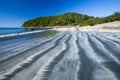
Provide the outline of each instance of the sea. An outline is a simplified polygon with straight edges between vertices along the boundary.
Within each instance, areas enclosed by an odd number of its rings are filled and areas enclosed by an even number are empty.
[[[0,35],[4,34],[8,34],[17,33],[29,31],[29,29],[25,28],[0,28]]]
[[[27,32],[31,31],[31,30],[27,28],[0,28],[0,35],[6,34],[19,33],[23,32]],[[50,28],[35,28],[37,29],[33,30],[32,31],[41,30],[52,29]]]

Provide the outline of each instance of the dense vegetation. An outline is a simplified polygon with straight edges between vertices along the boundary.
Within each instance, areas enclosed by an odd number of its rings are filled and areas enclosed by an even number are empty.
[[[95,17],[82,14],[74,13],[67,13],[55,16],[51,16],[41,17],[29,20],[25,22],[22,26],[25,27],[39,27],[54,26],[81,26],[94,25],[104,23],[115,21],[120,20],[120,12],[116,12],[111,15],[106,17],[100,17],[102,18],[98,17]]]

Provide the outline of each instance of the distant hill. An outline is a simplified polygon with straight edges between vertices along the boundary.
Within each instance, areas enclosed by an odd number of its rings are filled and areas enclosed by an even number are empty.
[[[68,12],[70,13],[67,13],[55,16],[51,16],[41,17],[29,20],[23,23],[22,27],[46,27],[50,26],[48,27],[59,26],[86,26],[90,25],[90,26],[103,23],[111,22],[120,20],[120,12],[116,12],[109,16],[105,17],[100,17],[102,18],[98,17],[95,17],[82,14],[74,13]]]

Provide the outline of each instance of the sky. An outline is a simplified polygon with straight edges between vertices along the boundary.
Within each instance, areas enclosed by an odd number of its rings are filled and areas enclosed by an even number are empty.
[[[99,17],[104,17],[113,14],[113,12],[120,11],[120,0],[0,0],[0,27],[18,27],[22,26],[22,24],[26,21],[30,19],[33,19],[42,16],[46,16],[57,15],[62,14],[68,12],[75,12],[85,14],[92,16]]]

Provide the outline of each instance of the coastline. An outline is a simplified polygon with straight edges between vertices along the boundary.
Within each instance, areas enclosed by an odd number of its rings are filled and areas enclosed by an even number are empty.
[[[37,31],[30,31],[17,33],[4,34],[2,34],[1,33],[0,38],[10,37],[15,36],[20,36],[30,34],[38,33],[43,32],[48,30],[39,30]]]
[[[39,34],[35,36],[36,35],[30,35],[26,36],[32,38],[26,38],[25,36],[24,40],[22,37],[18,39],[16,38],[12,39],[8,39],[6,44],[6,40],[1,40],[0,43],[0,51],[1,55],[0,56],[0,60],[2,64],[0,64],[0,79],[5,80],[10,80],[8,79],[15,80],[40,80],[45,76],[49,76],[49,77],[45,79],[52,80],[62,80],[58,77],[61,77],[61,75],[63,80],[65,80],[71,78],[71,80],[75,80],[76,75],[73,74],[79,73],[77,74],[84,77],[80,78],[82,80],[87,77],[82,75],[86,74],[93,77],[90,77],[96,80],[105,80],[105,79],[112,80],[118,80],[119,78],[110,75],[113,75],[110,73],[114,73],[116,74],[120,73],[118,69],[118,72],[109,70],[108,65],[102,64],[109,61],[111,62],[110,66],[114,66],[111,68],[115,69],[120,66],[113,63],[119,64],[120,60],[117,59],[120,57],[119,53],[120,45],[119,47],[120,39],[120,33],[100,33],[94,34],[94,32],[90,32],[72,31],[65,31],[52,37],[46,38],[41,38]],[[98,76],[96,76],[92,75],[91,72],[96,75]],[[91,65],[93,69],[94,67],[94,72],[91,68]],[[82,61],[82,64],[78,63]],[[80,74],[81,72],[80,71],[85,74]],[[95,71],[99,71],[101,73],[99,73]],[[94,51],[95,49],[99,51]],[[117,52],[115,54],[114,50],[115,51]],[[95,63],[95,66],[94,64],[90,63]],[[83,68],[79,68],[82,66]],[[82,69],[85,67],[86,69]],[[101,78],[100,76],[102,76],[102,79]],[[85,80],[89,80],[89,77],[88,79]],[[110,51],[108,50],[111,49]],[[5,56],[3,55],[6,54]],[[107,75],[102,75],[105,74]]]

